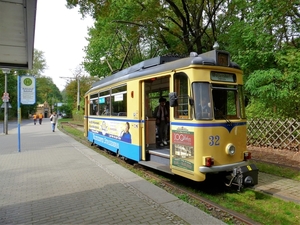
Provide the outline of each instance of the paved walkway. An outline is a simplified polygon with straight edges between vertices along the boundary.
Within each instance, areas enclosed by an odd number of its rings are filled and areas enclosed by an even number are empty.
[[[148,182],[122,167],[71,138],[58,130],[52,132],[49,119],[44,119],[42,125],[35,125],[29,120],[22,121],[20,136],[21,152],[18,152],[18,134],[17,123],[9,123],[8,135],[0,133],[0,224],[224,224],[223,222],[184,202],[163,190]],[[3,123],[0,129],[3,132]]]
[[[261,191],[274,196],[275,197],[288,201],[291,201],[300,204],[300,182],[268,174],[263,173],[259,173],[258,185],[255,186],[255,190]]]

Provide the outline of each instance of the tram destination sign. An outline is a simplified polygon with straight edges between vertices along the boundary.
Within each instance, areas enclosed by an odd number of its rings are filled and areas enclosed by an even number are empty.
[[[36,100],[36,86],[35,77],[33,76],[21,76],[20,83],[20,93],[21,93],[20,97],[21,101],[20,101],[22,104],[29,105],[35,104]]]
[[[211,80],[216,81],[231,82],[236,82],[236,75],[231,73],[227,73],[217,72],[212,71],[211,74]]]

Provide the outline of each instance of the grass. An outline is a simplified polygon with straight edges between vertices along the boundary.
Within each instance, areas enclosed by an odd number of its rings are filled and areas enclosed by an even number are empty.
[[[245,189],[241,192],[229,192],[213,194],[209,194],[195,190],[194,192],[226,208],[233,210],[246,216],[259,223],[267,225],[286,225],[284,224],[293,225],[298,225],[300,220],[300,205],[292,202],[288,202],[254,190],[252,189]],[[254,162],[259,169],[260,172],[276,175],[295,180],[300,181],[300,172],[291,168],[279,167],[275,165],[259,162]],[[77,130],[76,128],[65,126],[64,130],[80,140],[86,140],[81,131]],[[190,204],[203,209],[198,203],[191,199],[186,195],[173,193],[179,198]],[[73,122],[69,119],[59,120],[59,126],[64,125],[60,122]],[[152,183],[157,184],[152,179]]]
[[[255,162],[254,160],[254,162],[259,169],[260,172],[262,172],[278,176],[290,179],[297,181],[300,181],[300,172],[299,170],[287,167],[284,167],[272,164],[265,163],[259,162]]]
[[[284,224],[290,225],[295,224],[299,224],[300,216],[299,214],[300,210],[300,205],[292,202],[286,202],[280,199],[275,198],[269,195],[249,189],[245,189],[243,192],[229,193],[223,193],[215,195],[206,195],[205,197],[216,203],[221,205],[227,208],[238,212],[245,215],[253,220],[265,225]]]

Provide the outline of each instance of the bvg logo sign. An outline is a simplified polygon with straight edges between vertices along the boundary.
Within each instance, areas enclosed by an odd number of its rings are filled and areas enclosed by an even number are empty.
[[[25,86],[31,86],[33,82],[32,79],[28,78],[25,78],[23,82]]]

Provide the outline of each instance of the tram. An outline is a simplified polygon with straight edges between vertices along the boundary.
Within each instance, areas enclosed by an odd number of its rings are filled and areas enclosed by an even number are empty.
[[[250,164],[251,154],[246,147],[246,135],[247,131],[243,89],[243,76],[242,71],[238,65],[230,60],[230,54],[222,50],[215,49],[202,54],[191,52],[189,57],[159,56],[136,64],[94,83],[85,95],[84,134],[91,143],[108,150],[125,159],[132,160],[144,166],[153,168],[167,173],[174,174],[199,182],[205,181],[207,174],[221,174],[228,178],[227,186],[235,185],[239,187],[256,185],[258,178],[258,170],[254,164]],[[167,128],[168,138],[166,146],[159,143],[157,120],[154,110],[162,97],[170,103]],[[204,112],[201,105],[204,100],[208,106]]]

